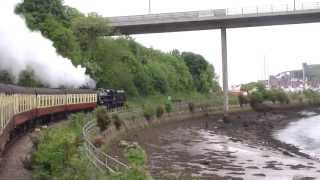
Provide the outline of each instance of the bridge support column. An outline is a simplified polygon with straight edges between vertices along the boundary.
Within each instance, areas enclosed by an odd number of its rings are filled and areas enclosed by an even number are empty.
[[[222,57],[222,68],[223,80],[223,84],[224,102],[224,115],[226,116],[228,115],[229,107],[228,87],[228,71],[227,54],[227,41],[226,28],[222,28],[221,31],[221,39]]]

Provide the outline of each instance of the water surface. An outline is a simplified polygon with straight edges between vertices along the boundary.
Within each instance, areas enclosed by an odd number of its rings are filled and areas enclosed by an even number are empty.
[[[305,158],[287,156],[280,152],[267,147],[249,144],[226,136],[220,135],[213,130],[206,129],[203,125],[204,121],[200,120],[196,120],[190,124],[186,123],[171,127],[166,126],[155,129],[150,129],[143,132],[147,136],[151,134],[155,137],[148,142],[148,138],[144,139],[149,160],[149,168],[153,176],[157,179],[164,179],[160,177],[165,174],[178,173],[190,174],[195,177],[201,177],[201,179],[212,179],[213,175],[236,177],[247,179],[255,179],[292,180],[293,177],[299,175],[307,175],[311,177],[320,177],[320,166],[317,161],[304,159]]]
[[[302,152],[304,152],[310,155],[315,158],[320,159],[320,115],[313,116],[315,115],[311,113],[309,113],[309,117],[303,118],[299,121],[290,123],[287,128],[286,128],[275,133],[275,137],[281,141],[285,142],[286,143],[294,145],[300,148]]]

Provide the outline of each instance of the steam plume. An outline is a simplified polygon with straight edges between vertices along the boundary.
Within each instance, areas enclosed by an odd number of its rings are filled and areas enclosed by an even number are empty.
[[[85,73],[85,68],[80,66],[74,67],[70,60],[57,54],[52,42],[42,36],[40,32],[31,32],[27,27],[24,19],[14,13],[14,9],[19,0],[1,0],[0,21],[0,70],[5,70],[7,71],[17,78],[21,71],[28,69],[32,69],[37,79],[47,86],[54,87],[64,86],[67,87],[79,87],[83,85],[87,85],[91,87],[95,87],[95,82],[87,75]]]

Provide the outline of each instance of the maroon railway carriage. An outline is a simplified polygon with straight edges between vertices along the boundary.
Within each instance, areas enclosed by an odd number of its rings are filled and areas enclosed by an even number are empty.
[[[28,88],[12,85],[0,84],[0,153],[3,150],[5,145],[10,138],[10,135],[14,134],[29,126],[34,126],[39,121],[43,119],[52,119],[53,116],[64,114],[71,112],[90,110],[94,109],[97,105],[97,95],[96,91],[92,90],[70,89],[61,89],[39,88]]]

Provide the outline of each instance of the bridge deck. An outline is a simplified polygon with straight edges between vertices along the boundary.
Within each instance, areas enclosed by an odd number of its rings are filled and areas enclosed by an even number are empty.
[[[137,34],[148,33],[171,32],[179,31],[202,30],[210,29],[231,28],[277,25],[286,24],[294,24],[305,23],[320,22],[320,3],[316,2],[317,3],[300,4],[295,7],[288,5],[276,6],[272,5],[268,6],[260,6],[248,8],[226,9],[220,9],[197,11],[166,13],[128,16],[112,17],[109,18],[114,29],[124,34]]]

